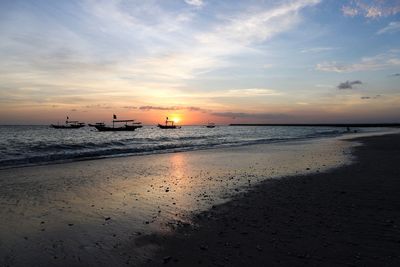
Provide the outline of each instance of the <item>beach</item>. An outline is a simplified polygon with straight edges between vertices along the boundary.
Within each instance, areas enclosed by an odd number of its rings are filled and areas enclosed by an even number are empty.
[[[398,189],[399,163],[400,138],[397,134],[373,137],[366,137],[350,141],[336,138],[327,138],[223,148],[186,152],[104,159],[0,170],[0,217],[0,265],[5,266],[155,266],[167,264],[185,266],[200,265],[204,266],[281,265],[371,265],[395,266],[399,264],[400,238]]]
[[[172,266],[362,266],[400,266],[400,260],[400,169],[397,164],[400,159],[400,135],[385,135],[387,136],[368,137],[352,140],[364,144],[355,148],[353,153],[355,157],[353,164],[335,169],[330,172],[296,176],[281,179],[267,180],[229,202],[196,216],[195,227],[189,229],[181,227],[177,235],[166,237],[153,237],[163,248],[159,253],[158,262],[148,264],[155,266],[172,261]]]

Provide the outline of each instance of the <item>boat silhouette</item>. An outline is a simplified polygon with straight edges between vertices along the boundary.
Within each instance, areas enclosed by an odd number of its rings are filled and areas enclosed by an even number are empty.
[[[69,118],[68,115],[64,125],[56,124],[51,124],[50,127],[57,129],[77,129],[81,128],[85,126],[85,123],[77,121],[69,121]]]
[[[107,126],[103,123],[97,123],[93,125],[97,130],[101,132],[110,131],[134,131],[138,128],[140,128],[142,127],[141,122],[134,122],[136,121],[132,119],[124,120],[117,120],[117,117],[114,113],[113,117],[113,121],[112,128],[111,126]],[[115,123],[126,123],[122,126],[115,127]],[[130,122],[132,124],[127,124]]]
[[[177,129],[181,128],[181,126],[175,125],[173,120],[168,120],[168,117],[166,117],[166,119],[165,124],[158,124],[157,126],[162,129]]]
[[[216,124],[215,126],[215,123],[209,122],[208,123],[206,126],[208,128],[215,128]]]
[[[88,124],[89,127],[101,126],[105,126],[105,123],[103,122],[98,122],[94,124]]]

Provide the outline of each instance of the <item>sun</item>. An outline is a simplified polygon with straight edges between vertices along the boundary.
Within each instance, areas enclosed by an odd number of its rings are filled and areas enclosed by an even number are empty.
[[[178,114],[174,113],[176,114],[170,114],[167,116],[167,120],[170,122],[173,122],[175,124],[181,123],[182,121],[182,114]]]
[[[170,119],[175,123],[179,123],[181,119],[177,117],[174,117]]]

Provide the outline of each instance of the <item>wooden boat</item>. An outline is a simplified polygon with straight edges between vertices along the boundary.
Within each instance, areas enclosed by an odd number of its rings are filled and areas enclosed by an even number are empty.
[[[56,124],[51,124],[50,127],[57,129],[77,129],[81,128],[85,126],[85,123],[84,123],[77,121],[69,121],[69,117],[67,117],[67,120],[66,120],[64,125]]]
[[[105,123],[101,122],[97,122],[99,123],[92,124],[88,124],[89,127],[101,126],[105,126]]]
[[[182,127],[177,125],[176,124],[175,126],[174,121],[170,120],[169,121],[167,116],[166,119],[164,126],[163,124],[158,124],[157,126],[162,129],[178,129]]]
[[[127,120],[117,120],[117,119],[116,115],[113,115],[113,124],[111,128],[111,126],[107,126],[103,123],[98,123],[94,124],[94,126],[97,130],[101,132],[110,131],[134,131],[137,129],[142,127],[141,122],[133,122],[136,121],[131,119]],[[115,127],[115,123],[125,123],[125,125],[117,127]],[[132,124],[127,124],[130,122]]]
[[[215,123],[213,123],[209,122],[206,126],[208,128],[215,128]]]

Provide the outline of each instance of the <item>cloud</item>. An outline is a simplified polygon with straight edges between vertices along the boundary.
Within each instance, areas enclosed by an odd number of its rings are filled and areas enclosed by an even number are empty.
[[[400,73],[395,73],[390,75],[388,76],[390,77],[400,77]]]
[[[380,54],[372,57],[365,57],[360,60],[360,62],[351,64],[337,63],[336,61],[330,62],[326,62],[317,64],[316,69],[320,71],[331,72],[336,72],[340,73],[362,71],[367,71],[378,70],[390,67],[396,66],[400,66],[400,59],[397,51],[388,51],[390,52]]]
[[[313,6],[318,4],[321,0],[298,0],[294,1],[289,1],[277,6],[266,9],[261,8],[256,11],[250,12],[248,10],[232,17],[228,17],[225,25],[218,26],[214,33],[206,34],[199,36],[200,40],[205,43],[219,42],[223,39],[238,42],[242,44],[247,44],[255,42],[261,42],[269,39],[278,34],[289,30],[294,26],[298,24],[301,20],[299,15],[299,11],[307,7]]]
[[[160,1],[126,1],[86,0],[67,11],[65,5],[56,4],[53,11],[62,12],[63,20],[54,20],[57,16],[48,9],[35,4],[26,3],[26,13],[10,12],[10,17],[1,28],[0,47],[4,48],[0,68],[3,84],[8,84],[14,88],[36,87],[41,93],[19,93],[18,98],[28,103],[32,100],[51,102],[56,100],[62,103],[66,101],[71,102],[66,96],[82,97],[78,104],[82,106],[92,103],[98,103],[111,95],[118,99],[118,107],[133,103],[126,98],[170,97],[185,93],[181,90],[188,87],[189,80],[201,79],[207,73],[228,67],[242,68],[237,65],[238,58],[244,55],[252,65],[251,59],[265,54],[265,49],[259,46],[259,42],[270,40],[278,34],[291,30],[302,22],[302,13],[308,8],[318,4],[321,0],[288,0],[270,3],[261,1],[256,4],[243,1],[232,3],[232,8],[226,8],[225,4],[215,3],[212,7],[204,1],[188,0],[172,6]],[[278,93],[258,88],[241,91],[235,90],[224,92],[224,96],[233,97],[273,95]],[[208,8],[206,14],[195,12],[194,8],[188,8],[187,4]],[[70,92],[62,93],[61,89],[78,88],[79,92]],[[209,83],[202,84],[197,80],[195,86],[210,87]],[[42,83],[53,90],[44,93]],[[81,27],[70,27],[69,22],[75,23]],[[207,98],[207,90],[198,93]],[[18,93],[10,92],[9,100]],[[6,101],[0,97],[0,101]]]
[[[244,53],[256,55],[262,52],[254,45],[260,42],[268,40],[280,33],[290,30],[301,22],[301,10],[318,4],[321,0],[290,0],[272,5],[259,5],[256,9],[253,5],[236,3],[241,9],[228,9],[220,10],[216,4],[216,10],[210,11],[208,20],[203,27],[198,27],[194,24],[199,15],[188,8],[177,8],[173,11],[151,1],[144,1],[133,8],[132,4],[115,1],[97,1],[91,0],[87,6],[88,11],[95,16],[101,29],[111,34],[112,39],[118,40],[122,38],[127,47],[132,46],[125,58],[117,62],[119,71],[123,67],[133,76],[149,81],[172,81],[184,83],[189,80],[214,70],[231,66],[235,64],[232,60],[232,56]],[[185,0],[186,4],[198,7],[206,6],[203,0]],[[137,49],[138,53],[134,55],[129,55]]]
[[[185,0],[185,2],[189,5],[190,5],[200,8],[198,7],[202,7],[204,4],[203,0]]]
[[[222,117],[226,117],[234,119],[239,118],[259,119],[271,120],[276,119],[287,119],[293,117],[287,114],[277,113],[255,113],[235,112],[213,112],[215,113],[211,113],[211,115]]]
[[[391,22],[385,27],[381,29],[377,32],[377,34],[392,33],[396,32],[400,30],[400,21],[395,21]]]
[[[360,80],[356,80],[354,81],[348,81],[340,83],[337,87],[339,89],[353,89],[353,85],[363,84],[362,83]]]
[[[248,89],[234,89],[228,90],[225,94],[225,96],[239,97],[252,96],[264,96],[281,95],[282,93],[276,91],[271,89],[257,88],[250,88]]]
[[[121,108],[128,109],[132,109],[130,110],[134,109],[137,109],[137,107],[135,106],[124,106]]]
[[[235,98],[256,97],[277,96],[284,95],[284,93],[273,89],[263,88],[242,88],[240,89],[234,89],[220,90],[210,91],[194,92],[190,92],[176,93],[175,96],[182,97],[194,98],[198,99],[205,98],[209,99],[210,98]]]
[[[147,105],[149,106],[141,106],[137,109],[144,111],[157,110],[174,111],[181,110],[195,111],[206,112],[206,110],[199,107],[189,106],[171,106],[167,107],[159,106],[151,106]]]
[[[363,96],[359,98],[363,100],[376,99],[381,97],[381,95],[380,95],[376,95],[372,97],[368,96]]]
[[[168,107],[152,106],[141,106],[140,105],[139,110],[147,111],[152,110],[176,110],[176,107]]]
[[[86,105],[85,108],[94,109],[112,109],[113,107],[106,104],[92,104],[90,105]]]
[[[343,6],[342,9],[343,14],[346,16],[354,17],[354,16],[358,15],[359,12],[358,9],[350,7],[351,6]]]
[[[322,52],[331,51],[336,49],[338,48],[332,47],[313,47],[315,48],[310,48],[301,50],[301,53],[318,53]]]
[[[348,5],[342,6],[342,11],[343,15],[351,17],[358,16],[362,16],[366,18],[375,19],[375,18],[392,16],[400,13],[400,1],[396,0],[372,0],[368,1],[364,0],[354,0]]]

